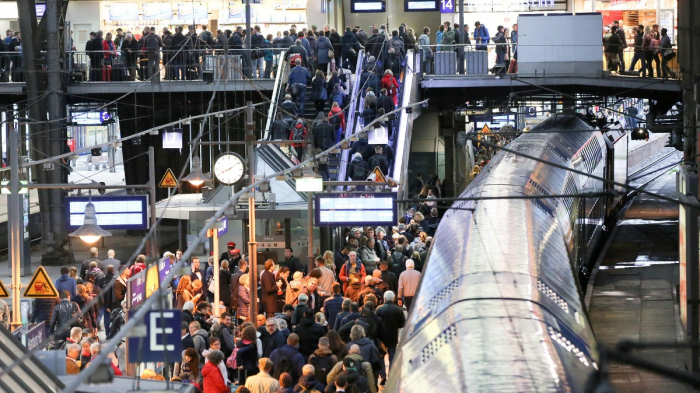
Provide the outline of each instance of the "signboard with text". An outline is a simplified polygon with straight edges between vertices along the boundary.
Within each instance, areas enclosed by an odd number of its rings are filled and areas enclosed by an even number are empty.
[[[378,226],[395,225],[398,221],[396,202],[397,193],[319,193],[314,195],[315,199],[315,217],[316,225],[320,227],[351,226]]]
[[[95,205],[97,223],[102,229],[109,230],[149,229],[148,210],[148,195],[133,195],[131,196],[107,196],[77,197],[66,197],[64,200],[64,207],[67,215],[68,229],[73,231],[83,225],[85,209],[86,204],[91,202]]]
[[[154,310],[146,313],[142,323],[144,328],[139,330],[136,338],[133,335],[128,338],[128,346],[139,350],[129,350],[127,362],[131,363],[154,362],[162,362],[167,357],[170,363],[181,360],[182,345],[180,331],[182,317],[180,310]],[[131,317],[134,312],[130,312]]]
[[[136,307],[142,303],[146,298],[146,277],[147,271],[143,270],[128,280],[127,284],[128,298],[127,302],[130,309]]]

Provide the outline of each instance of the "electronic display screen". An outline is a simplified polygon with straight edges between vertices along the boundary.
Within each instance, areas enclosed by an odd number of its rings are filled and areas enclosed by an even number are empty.
[[[385,12],[386,10],[386,1],[361,1],[353,0],[351,3],[351,13],[362,13]]]
[[[404,4],[405,6],[405,12],[433,11],[439,11],[439,5],[437,0],[405,0]]]
[[[97,223],[102,229],[109,230],[140,229],[148,229],[149,225],[148,218],[148,196],[144,195],[137,195],[135,196],[104,196],[82,197],[66,197],[64,200],[64,206],[68,216],[68,230],[74,230],[83,225],[85,209],[87,203],[92,202],[95,207]]]
[[[396,193],[340,193],[322,194],[315,194],[315,211],[316,225],[322,227],[347,226],[376,226],[395,225],[398,221],[396,203]]]

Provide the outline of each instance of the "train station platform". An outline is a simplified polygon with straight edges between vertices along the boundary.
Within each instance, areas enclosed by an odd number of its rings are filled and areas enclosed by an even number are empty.
[[[677,300],[677,285],[679,281],[678,226],[678,208],[676,204],[662,200],[640,193],[623,211],[617,226],[613,230],[600,258],[588,289],[587,298],[590,322],[598,342],[612,348],[621,340],[640,342],[668,343],[685,341],[684,331],[680,320]],[[659,375],[624,364],[612,363],[610,367],[610,382],[618,393],[691,392],[691,387]],[[633,356],[682,371],[690,366],[690,349],[650,349],[632,352]],[[646,190],[673,197],[676,191],[676,173],[670,168],[656,173],[652,177],[663,174],[648,184]],[[672,163],[670,158],[658,167]]]

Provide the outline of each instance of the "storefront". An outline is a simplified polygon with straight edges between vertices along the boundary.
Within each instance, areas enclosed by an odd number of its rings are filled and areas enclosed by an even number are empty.
[[[667,28],[669,37],[675,43],[677,24],[677,0],[672,0],[575,0],[575,6],[576,12],[600,12],[603,16],[603,26],[610,26],[614,21],[622,21],[622,25],[628,37],[628,42],[633,39],[633,31],[634,27],[640,24],[646,26],[650,26],[657,24],[662,28]]]
[[[235,2],[229,1],[207,1],[182,3],[172,2],[101,2],[100,27],[105,31],[115,31],[118,27],[126,31],[139,32],[145,26],[155,26],[159,33],[166,26],[173,32],[175,26],[196,25],[199,32],[202,25],[207,25],[210,31],[230,29],[234,30],[236,26],[245,25],[245,3],[240,0]],[[270,33],[274,35],[279,31],[288,30],[293,25],[297,25],[300,29],[308,24],[315,24],[321,29],[325,21],[325,9],[315,10],[307,9],[307,0],[251,0],[251,24],[260,26],[264,34]]]

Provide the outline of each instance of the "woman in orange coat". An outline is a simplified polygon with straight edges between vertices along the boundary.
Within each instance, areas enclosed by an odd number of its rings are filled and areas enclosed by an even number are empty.
[[[393,73],[389,68],[385,72],[384,76],[381,81],[381,87],[387,89],[387,95],[392,98],[395,106],[398,104],[398,93],[399,85],[396,79],[394,78]]]

